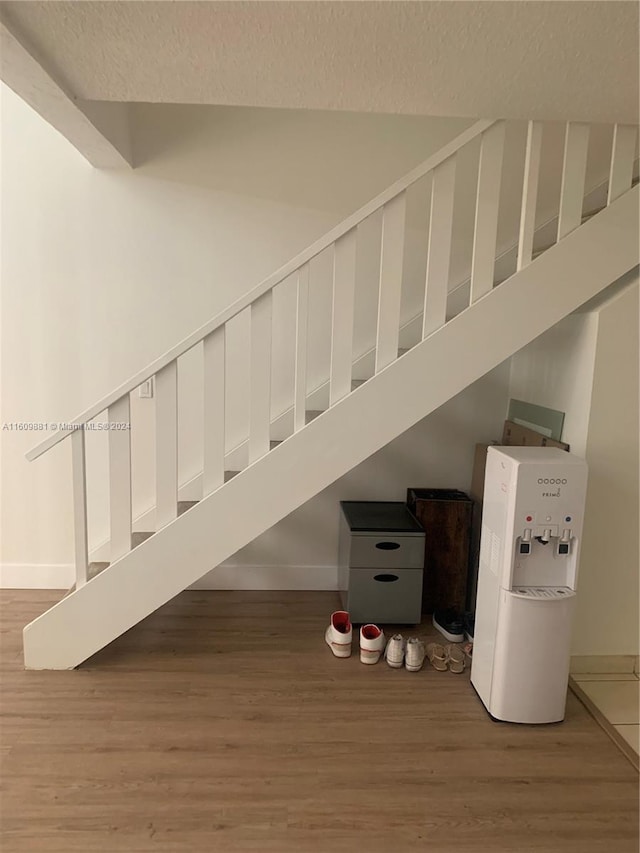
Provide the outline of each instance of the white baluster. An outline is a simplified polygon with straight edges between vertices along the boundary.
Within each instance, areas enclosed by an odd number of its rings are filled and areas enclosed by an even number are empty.
[[[431,199],[424,307],[422,335],[423,339],[445,324],[448,292],[452,234],[456,162],[454,155],[434,169]]]
[[[636,147],[637,128],[633,126],[622,125],[616,124],[614,128],[607,203],[610,204],[632,186],[633,165]]]
[[[87,519],[86,478],[85,436],[84,429],[77,429],[71,435],[74,524],[75,564],[76,570],[76,589],[86,583],[88,571],[88,542]]]
[[[175,360],[156,373],[156,402],[155,406],[156,428],[156,529],[158,530],[177,518],[178,481],[178,412],[177,389],[177,360]]]
[[[298,271],[297,278],[296,342],[295,347],[294,409],[294,432],[305,427],[306,407],[306,387],[308,316],[309,290],[309,264],[307,263]]]
[[[584,197],[589,135],[589,124],[568,122],[566,128],[562,178],[557,238],[558,242],[581,224],[582,212]]]
[[[111,563],[131,551],[131,459],[130,404],[129,394],[126,394],[108,408],[109,434],[110,513],[110,553]]]
[[[249,462],[251,463],[268,453],[270,444],[271,360],[272,312],[272,291],[268,291],[251,305],[251,347],[250,360],[251,380],[249,438]]]
[[[353,332],[357,229],[353,229],[338,239],[334,247],[332,325],[330,373],[330,407],[351,391],[351,383],[353,352]]]
[[[470,291],[470,302],[472,303],[493,289],[500,192],[505,132],[505,122],[498,122],[482,134],[477,191]]]
[[[404,190],[384,205],[383,214],[378,309],[375,369],[376,374],[396,359],[398,354],[401,292],[404,254],[404,241],[406,210],[406,198]]]
[[[203,488],[203,496],[206,496],[224,483],[225,439],[225,325],[222,325],[205,338],[203,344],[204,409]]]
[[[543,123],[529,120],[528,126],[524,172],[524,179],[520,223],[517,262],[517,271],[528,265],[532,259],[533,243],[535,231],[535,223],[543,131]]]

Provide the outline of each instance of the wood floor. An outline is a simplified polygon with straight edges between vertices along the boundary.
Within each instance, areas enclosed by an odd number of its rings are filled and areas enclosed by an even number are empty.
[[[74,672],[23,672],[20,628],[61,596],[53,592],[3,591],[2,603],[2,853],[101,853],[163,851],[179,853],[347,853],[411,853],[422,850],[438,853],[561,853],[635,853],[638,849],[638,778],[632,767],[573,695],[569,696],[566,721],[556,726],[530,727],[494,723],[488,718],[464,674],[439,673],[430,668],[414,674],[332,657],[323,640],[325,623],[338,601],[333,593],[189,592],[181,595]]]

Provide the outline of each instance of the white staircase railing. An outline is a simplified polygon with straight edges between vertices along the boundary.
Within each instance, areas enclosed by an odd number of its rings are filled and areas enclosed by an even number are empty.
[[[106,411],[111,428],[109,434],[110,544],[112,562],[127,555],[132,547],[131,430],[116,427],[130,422],[130,393],[155,376],[156,410],[156,532],[168,524],[178,515],[178,441],[177,360],[202,342],[204,411],[203,498],[225,485],[225,422],[226,324],[242,311],[250,311],[249,466],[255,463],[270,451],[271,407],[272,289],[293,277],[297,294],[295,329],[293,431],[304,429],[307,421],[307,345],[310,261],[326,249],[333,249],[333,289],[328,406],[332,407],[352,391],[354,304],[358,226],[377,211],[382,210],[382,236],[379,269],[378,308],[375,352],[376,375],[398,358],[407,189],[425,176],[432,178],[422,333],[422,340],[444,326],[447,316],[457,154],[479,137],[480,146],[471,267],[469,304],[475,303],[493,289],[505,130],[504,121],[479,121],[324,236],[236,302],[68,424],[32,449],[26,458],[35,459],[71,435],[72,451],[76,570],[77,588],[89,581],[85,425]],[[568,123],[566,130],[558,216],[558,242],[579,226],[582,220],[589,135],[589,125]],[[528,127],[516,269],[520,270],[532,262],[543,128],[541,123],[531,121]],[[631,187],[636,145],[636,127],[616,126],[613,134],[607,205]]]

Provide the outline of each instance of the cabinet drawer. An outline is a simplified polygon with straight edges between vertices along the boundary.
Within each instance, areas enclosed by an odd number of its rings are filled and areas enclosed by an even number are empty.
[[[423,535],[415,535],[409,536],[390,533],[377,533],[373,534],[352,534],[349,559],[349,566],[356,568],[422,568],[424,563],[425,540]]]
[[[348,589],[346,602],[353,623],[369,622],[391,624],[415,624],[421,621],[422,584],[422,569],[381,570],[374,568],[349,569]]]

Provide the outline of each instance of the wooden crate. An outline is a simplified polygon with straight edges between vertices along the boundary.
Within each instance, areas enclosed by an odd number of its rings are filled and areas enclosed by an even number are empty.
[[[459,611],[466,610],[468,576],[470,556],[473,502],[464,492],[448,489],[430,489],[410,488],[407,492],[407,504],[425,530],[425,555],[422,605],[424,613],[431,613],[439,609],[452,607]]]

